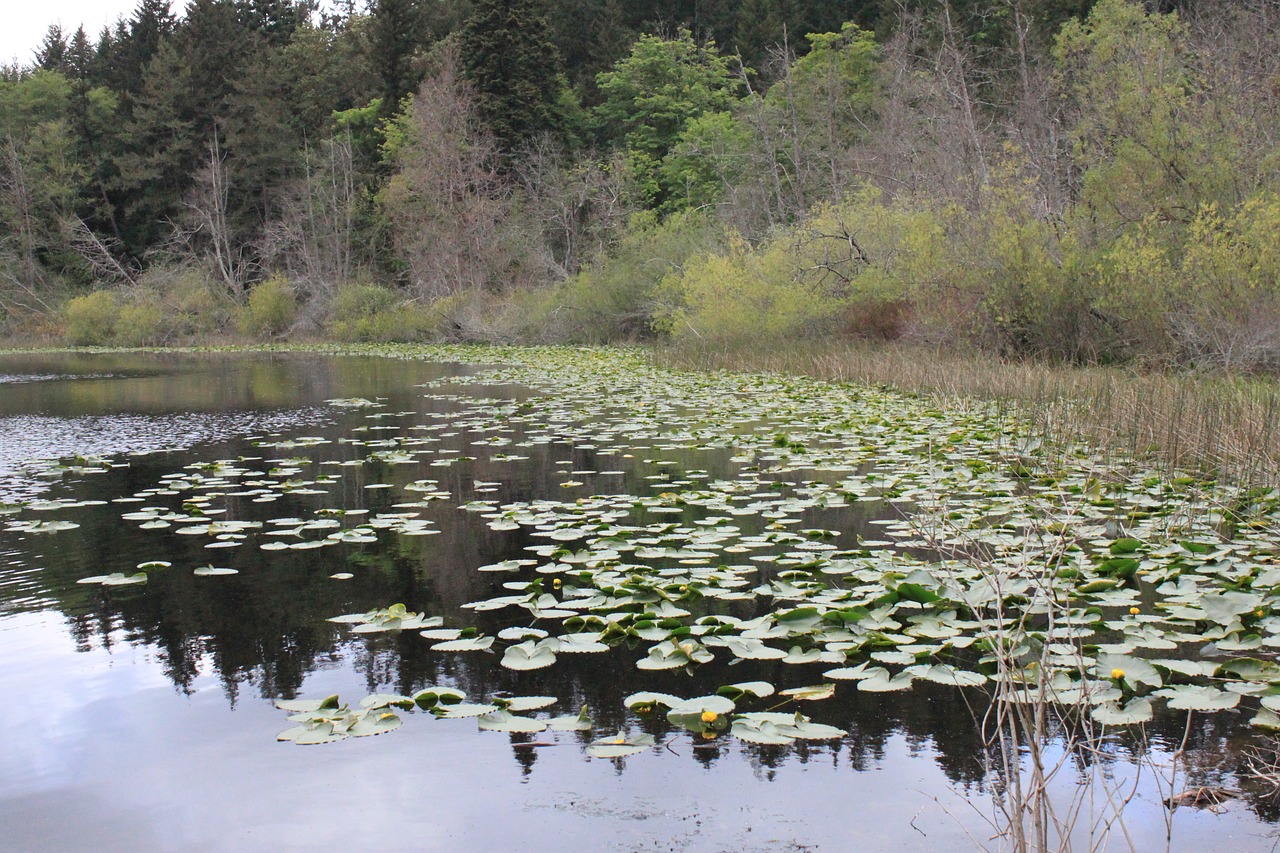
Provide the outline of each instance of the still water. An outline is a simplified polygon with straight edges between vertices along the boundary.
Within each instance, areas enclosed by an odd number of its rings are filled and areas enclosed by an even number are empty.
[[[588,495],[650,493],[655,480],[731,477],[741,465],[727,448],[631,447],[624,431],[594,445],[517,425],[501,430],[469,412],[510,403],[537,410],[539,394],[519,386],[485,384],[481,367],[384,358],[301,354],[0,355],[0,505],[30,502],[0,530],[0,693],[7,709],[0,758],[0,848],[14,851],[265,850],[364,849],[797,851],[995,849],[992,793],[974,720],[983,713],[972,692],[921,683],[905,693],[866,694],[848,690],[805,711],[849,733],[836,740],[758,747],[727,737],[705,740],[627,712],[622,698],[641,689],[692,697],[723,684],[760,679],[788,688],[816,679],[778,661],[712,662],[695,671],[642,672],[634,667],[644,648],[562,656],[554,667],[519,673],[499,665],[501,654],[436,652],[416,631],[363,635],[327,619],[404,603],[409,609],[497,633],[507,622],[461,606],[504,593],[503,584],[529,575],[476,570],[526,556],[540,543],[524,529],[493,530],[481,511],[515,502],[563,499],[568,475]],[[290,724],[275,699],[337,695],[352,704],[371,692],[408,694],[430,685],[456,687],[474,701],[496,695],[557,697],[549,715],[588,711],[594,730],[526,735],[478,730],[473,720],[434,719],[422,711],[403,711],[404,726],[389,734],[306,748],[275,739]],[[1219,815],[1181,808],[1175,816],[1174,850],[1264,850],[1276,841],[1267,804],[1244,800]],[[292,532],[308,518],[339,518],[343,530],[398,513],[421,524],[330,546],[293,548],[309,534]],[[1136,850],[1164,849],[1166,828],[1159,791],[1140,781],[1125,818]],[[856,509],[810,510],[803,523],[856,535],[897,509],[861,503]],[[623,759],[590,758],[585,744],[620,730],[654,733],[658,746]],[[219,535],[188,535],[144,519],[194,511],[250,526]],[[1233,721],[1208,724],[1191,745],[1205,763],[1231,746]],[[160,560],[145,584],[117,586],[76,583]],[[1150,728],[1152,755],[1168,754],[1182,739],[1180,724],[1158,722]],[[1109,772],[1122,779],[1135,771],[1120,743]],[[76,528],[34,533],[23,521],[70,521]],[[236,574],[195,576],[201,566],[235,569]],[[212,486],[193,486],[192,471],[216,478]],[[692,508],[672,522],[697,523]],[[378,406],[333,404],[357,398]]]

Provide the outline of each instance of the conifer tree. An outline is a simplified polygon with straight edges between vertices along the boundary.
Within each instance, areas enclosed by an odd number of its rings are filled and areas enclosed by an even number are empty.
[[[141,0],[128,23],[127,38],[116,46],[121,55],[121,90],[134,94],[142,89],[144,70],[158,51],[161,41],[175,31],[178,22],[170,9],[170,0]]]
[[[557,102],[564,86],[560,71],[560,61],[547,18],[534,0],[479,0],[461,33],[461,45],[466,77],[475,91],[479,115],[504,151],[511,154],[540,134],[559,131],[562,125],[557,116]]]
[[[37,50],[35,56],[35,63],[38,68],[48,71],[66,72],[68,59],[68,42],[59,24],[55,23],[49,26],[40,46]]]
[[[415,66],[414,57],[425,41],[425,22],[423,10],[417,0],[375,0],[371,5],[369,44],[370,51],[369,60],[381,81],[381,114],[386,117],[394,114],[405,96],[416,90],[422,75]]]

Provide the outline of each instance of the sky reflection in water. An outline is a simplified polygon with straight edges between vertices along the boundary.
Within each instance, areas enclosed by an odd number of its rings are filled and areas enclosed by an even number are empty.
[[[444,409],[415,387],[455,368],[368,358],[141,356],[3,357],[0,373],[65,379],[8,384],[0,410],[0,502],[34,493],[22,470],[38,457],[183,449],[125,458],[129,466],[42,483],[44,497],[106,502],[59,513],[82,527],[49,536],[0,534],[0,694],[8,698],[8,745],[0,755],[0,819],[12,850],[299,850],[372,844],[383,850],[459,849],[902,850],[967,848],[991,835],[982,818],[991,810],[971,710],[958,691],[924,684],[905,694],[871,696],[850,690],[805,712],[851,732],[842,742],[759,748],[728,739],[708,745],[647,723],[670,746],[618,761],[588,759],[577,734],[514,737],[413,711],[394,734],[308,749],[273,742],[287,722],[271,698],[339,692],[351,704],[367,693],[453,683],[476,699],[501,691],[559,696],[554,715],[589,704],[598,736],[631,724],[621,697],[641,688],[691,695],[719,684],[761,678],[786,687],[816,678],[769,661],[707,665],[695,681],[682,673],[641,675],[632,665],[639,652],[566,656],[551,670],[514,674],[490,655],[443,655],[412,634],[359,639],[324,618],[405,601],[413,609],[452,615],[459,604],[499,593],[506,575],[477,575],[474,567],[524,554],[528,535],[490,531],[456,508],[469,500],[560,496],[556,473],[596,464],[579,449],[553,443],[532,447],[526,464],[474,462],[449,468],[362,466],[321,496],[287,496],[257,508],[242,499],[235,512],[265,518],[306,514],[321,506],[383,510],[404,494],[367,486],[433,476],[451,497],[422,512],[442,533],[313,551],[204,550],[204,539],[140,530],[119,518],[138,504],[114,503],[197,461],[267,455],[245,438],[272,432],[333,438],[307,454],[340,463],[358,452],[337,440],[370,423],[407,429]],[[1225,816],[1178,812],[1178,849],[1257,849],[1271,830],[1238,804]],[[84,575],[124,571],[156,557],[175,563],[143,587],[107,590],[75,584]],[[1136,801],[1129,824],[1139,849],[1163,847],[1163,809],[1149,799]],[[414,414],[371,423],[362,413],[322,407],[324,399],[388,396],[388,411]],[[734,468],[723,451],[669,453],[682,467],[726,474]],[[857,530],[870,517],[863,510],[815,515],[805,523]],[[635,488],[658,468],[612,459],[627,472],[614,488]],[[227,578],[192,578],[190,568],[212,562],[241,570]],[[442,436],[441,449],[466,450],[468,437]],[[1153,726],[1157,750],[1182,735]],[[346,583],[328,577],[344,566],[357,576]],[[476,482],[497,484],[497,493],[476,493]],[[494,394],[493,387],[458,390],[461,394]],[[1223,724],[1205,743],[1230,737]]]

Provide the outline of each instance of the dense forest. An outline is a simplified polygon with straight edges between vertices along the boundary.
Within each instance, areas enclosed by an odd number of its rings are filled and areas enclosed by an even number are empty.
[[[50,28],[27,65],[0,71],[0,335],[91,344],[161,344],[221,337],[596,342],[657,338],[726,346],[839,335],[1071,361],[1209,365],[1244,371],[1280,367],[1280,2],[1276,0],[746,0],[374,0],[323,10],[304,0],[191,0],[179,11],[163,0],[141,0],[133,15],[96,35]]]

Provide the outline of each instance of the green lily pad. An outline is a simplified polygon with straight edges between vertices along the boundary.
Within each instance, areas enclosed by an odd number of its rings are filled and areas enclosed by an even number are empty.
[[[780,690],[778,695],[787,697],[794,700],[807,701],[818,701],[830,698],[835,694],[836,684],[826,683],[825,684]]]
[[[569,715],[553,718],[547,721],[547,728],[552,731],[589,731],[592,727],[588,712],[588,707],[584,705],[578,715]]]
[[[597,758],[620,758],[644,752],[654,746],[656,742],[652,735],[640,734],[629,737],[623,732],[619,732],[616,736],[597,740],[588,745],[587,750],[588,754]]]
[[[536,641],[530,640],[508,647],[505,652],[501,662],[504,667],[515,670],[532,670],[544,668],[553,665],[556,661],[556,651],[560,648],[559,640],[552,638]]]
[[[1213,686],[1177,685],[1157,691],[1154,695],[1168,697],[1167,705],[1171,710],[1214,711],[1236,708],[1242,696],[1238,693],[1225,691]]]
[[[513,715],[507,710],[501,709],[478,716],[478,727],[483,730],[487,730],[522,733],[531,733],[543,731],[547,725],[545,721]]]
[[[761,681],[745,682],[722,686],[715,691],[720,695],[736,701],[744,696],[750,696],[756,698],[765,698],[773,694],[775,690],[774,685]]]
[[[1105,725],[1119,726],[1144,723],[1153,719],[1154,713],[1151,701],[1144,697],[1137,697],[1122,706],[1114,702],[1108,702],[1094,708],[1090,714],[1093,719]]]

